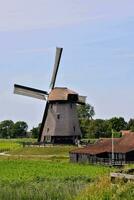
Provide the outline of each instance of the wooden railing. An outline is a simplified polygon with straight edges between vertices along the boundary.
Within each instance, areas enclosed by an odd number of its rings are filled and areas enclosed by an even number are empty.
[[[107,158],[92,157],[89,158],[89,163],[96,164],[102,164],[112,166],[120,166],[125,164],[127,163],[123,160],[121,160],[117,159],[119,160],[114,160]]]

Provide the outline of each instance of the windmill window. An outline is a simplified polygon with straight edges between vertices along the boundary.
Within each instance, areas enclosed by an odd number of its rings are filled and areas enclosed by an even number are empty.
[[[75,133],[75,126],[73,126],[73,129]]]
[[[53,108],[53,105],[51,103],[51,108]]]
[[[57,119],[60,119],[60,114],[57,114]]]
[[[47,128],[47,132],[49,132],[49,128]]]
[[[71,109],[72,107],[72,102],[70,105]]]

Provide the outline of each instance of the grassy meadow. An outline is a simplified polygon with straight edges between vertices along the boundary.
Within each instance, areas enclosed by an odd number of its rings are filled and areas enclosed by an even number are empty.
[[[107,167],[94,165],[90,165],[74,164],[69,162],[68,152],[72,149],[77,147],[71,146],[66,146],[42,147],[23,147],[23,142],[28,140],[22,139],[15,139],[13,140],[0,140],[0,153],[1,151],[0,160],[0,200],[19,200],[23,199],[25,200],[29,199],[50,200],[83,200],[120,199],[130,199],[130,200],[134,198],[134,183],[126,183],[111,184],[109,177],[109,173],[117,169]]]

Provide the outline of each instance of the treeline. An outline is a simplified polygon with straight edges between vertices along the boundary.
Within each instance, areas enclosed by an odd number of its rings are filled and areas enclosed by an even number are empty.
[[[26,122],[22,121],[13,122],[12,120],[5,120],[1,122],[0,123],[0,138],[26,138],[24,137],[38,138],[40,127],[41,124],[38,125],[38,127],[33,127],[29,132],[28,129],[28,124]]]
[[[121,135],[120,130],[129,130],[134,131],[134,119],[131,119],[127,122],[125,121],[123,117],[114,117],[110,119],[106,120],[100,119],[94,119],[88,116],[88,118],[85,118],[86,115],[84,115],[84,118],[79,118],[81,131],[82,131],[82,138],[95,138],[106,137],[110,137],[112,136],[112,132],[114,133],[114,137],[120,137]],[[40,123],[38,127],[34,127],[31,131],[32,131],[32,137],[37,138],[39,133],[40,127]]]
[[[121,135],[120,131],[123,130],[129,130],[134,131],[134,119],[130,119],[129,122],[126,122],[123,117],[118,117],[120,118],[114,117],[108,120],[99,119],[89,120],[80,120],[80,124],[84,139],[85,138],[94,138],[107,137],[111,137],[113,131],[114,134],[114,137],[120,137]]]
[[[5,120],[1,122],[0,123],[0,138],[14,138],[23,137],[27,137],[28,131],[27,133],[28,127],[27,123],[23,121],[19,121],[15,123],[11,120]]]
[[[94,138],[107,137],[111,137],[113,131],[115,137],[120,137],[120,130],[129,130],[134,131],[134,119],[130,119],[127,123],[123,117],[114,117],[110,119],[106,120],[102,119],[93,119],[93,118],[95,114],[94,107],[89,104],[85,104],[87,105],[78,105],[77,108],[78,116],[82,133],[82,137],[85,138]],[[27,123],[23,121],[19,121],[15,123],[11,120],[5,120],[1,122],[0,123],[0,138],[12,138],[25,137],[29,137],[38,138],[41,123],[37,127],[33,127],[31,131],[28,131],[28,127]]]
[[[95,114],[94,108],[91,105],[87,104],[85,105],[80,105],[77,107],[78,115],[80,123],[81,130],[84,138],[94,138],[107,137],[111,137],[113,131],[115,137],[120,137],[120,131],[123,130],[129,130],[134,131],[134,119],[130,119],[127,123],[123,117],[114,117],[110,119],[106,120],[102,119],[93,119],[93,118]]]

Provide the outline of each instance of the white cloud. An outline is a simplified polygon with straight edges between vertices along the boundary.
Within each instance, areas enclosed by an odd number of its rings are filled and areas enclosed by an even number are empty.
[[[102,20],[102,18],[106,20],[110,18],[118,17],[129,16],[133,15],[133,0],[117,0],[119,1],[111,0],[108,1],[104,0],[67,0],[69,1],[63,0],[7,0],[0,0],[0,31],[28,30],[35,29],[50,28],[64,26],[72,24],[80,23],[84,21],[91,20],[89,21],[98,20]]]

